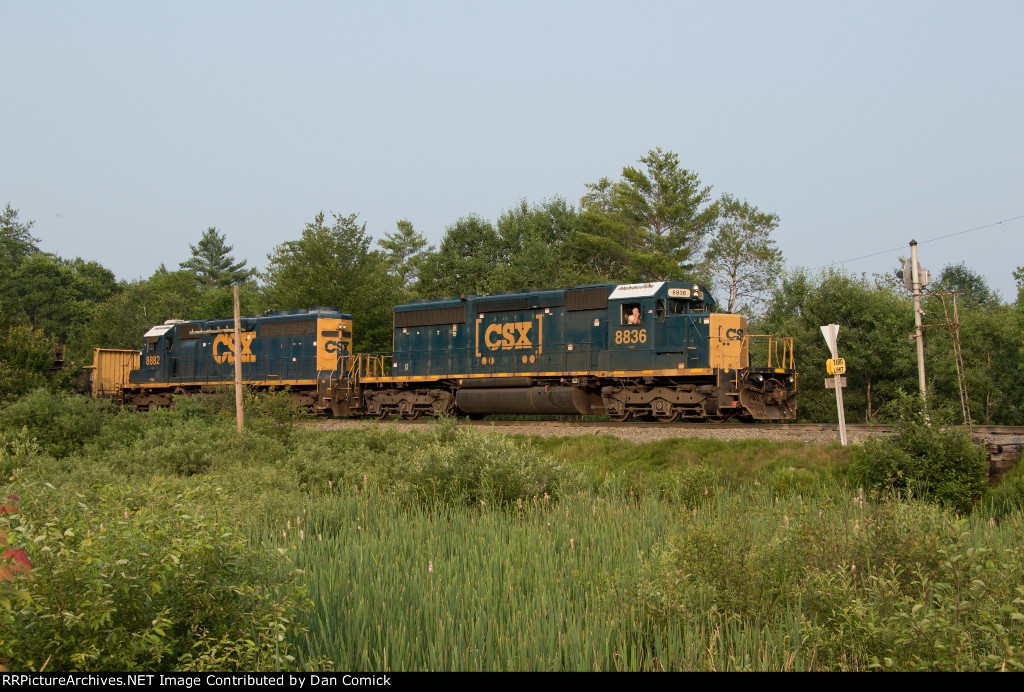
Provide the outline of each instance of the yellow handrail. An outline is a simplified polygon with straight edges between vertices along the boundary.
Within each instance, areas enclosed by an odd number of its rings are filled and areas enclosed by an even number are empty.
[[[384,377],[390,372],[392,365],[390,361],[394,357],[390,354],[364,354],[360,353],[349,357],[347,372],[349,381],[354,384],[368,377]]]
[[[754,366],[750,362],[750,344],[755,343],[767,343],[767,355],[768,361],[766,367],[773,368],[795,369],[795,355],[794,351],[795,337],[777,337],[770,335],[745,334],[743,338],[741,359],[750,366]],[[782,352],[779,354],[780,346]]]

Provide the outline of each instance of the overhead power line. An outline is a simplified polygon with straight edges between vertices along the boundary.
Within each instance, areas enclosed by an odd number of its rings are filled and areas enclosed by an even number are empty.
[[[919,245],[938,241],[980,230],[985,229],[1015,221],[1024,218],[1024,214],[1014,217],[960,231],[935,238],[926,240],[918,241]],[[845,260],[837,261],[815,267],[811,270],[815,270],[838,265],[849,263],[906,249],[905,245],[899,247],[881,251]]]

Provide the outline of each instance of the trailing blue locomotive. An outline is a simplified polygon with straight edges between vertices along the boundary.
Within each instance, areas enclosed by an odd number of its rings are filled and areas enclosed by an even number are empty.
[[[529,291],[417,301],[394,308],[393,354],[357,354],[330,401],[336,415],[400,416],[412,420],[422,415],[551,414],[607,415],[618,422],[636,418],[659,420],[793,420],[796,415],[796,373],[791,339],[748,336],[743,315],[715,313],[715,302],[702,285],[677,282],[656,282],[636,284],[597,284],[563,289]],[[750,346],[760,337],[767,360],[763,367],[750,366]]]
[[[345,377],[352,345],[352,316],[329,308],[315,308],[308,310],[273,311],[261,316],[242,317],[240,357],[243,384],[257,389],[288,388],[295,400],[321,410],[328,410],[339,381]],[[113,379],[119,382],[117,394],[123,402],[143,409],[171,405],[173,395],[208,392],[234,383],[234,319],[193,321],[171,320],[146,332],[137,367],[122,378],[115,373]]]

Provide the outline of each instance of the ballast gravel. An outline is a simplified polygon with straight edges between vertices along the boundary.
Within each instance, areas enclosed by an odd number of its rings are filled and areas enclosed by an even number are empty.
[[[839,442],[838,431],[795,425],[765,425],[761,424],[714,426],[660,424],[602,425],[598,423],[580,423],[545,421],[499,422],[490,423],[485,421],[473,425],[499,433],[513,435],[559,436],[610,435],[634,443],[642,443],[677,437],[688,437],[729,440],[762,439],[777,441],[796,441],[814,443]],[[317,422],[317,428],[323,430],[335,430],[356,429],[379,426],[399,432],[423,428],[429,421],[410,422],[395,420],[383,421],[331,419]],[[862,428],[848,430],[848,442],[859,443],[869,437],[881,435],[886,433]]]

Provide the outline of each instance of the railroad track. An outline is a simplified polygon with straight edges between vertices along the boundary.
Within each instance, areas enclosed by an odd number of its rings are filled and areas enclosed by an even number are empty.
[[[583,429],[660,430],[668,432],[729,431],[733,432],[744,431],[786,432],[791,435],[803,433],[838,433],[838,424],[800,423],[768,423],[762,422],[745,424],[735,423],[684,422],[680,423],[595,421],[591,420],[490,420],[474,421],[463,419],[458,424],[489,428],[519,428],[527,426],[540,430]],[[960,429],[974,436],[1024,436],[1024,426],[974,426],[970,428],[963,426],[942,426],[946,428]],[[888,424],[847,424],[847,430],[865,436],[878,436],[891,434],[896,426]],[[410,421],[392,417],[383,423],[393,422],[406,426],[417,426],[430,425],[434,420],[429,418]],[[324,427],[330,427],[331,420],[327,420]]]
[[[508,434],[554,436],[612,435],[634,443],[642,443],[672,438],[695,437],[725,440],[762,439],[784,442],[831,444],[839,440],[838,424],[706,423],[617,422],[585,420],[508,420],[478,421],[460,420],[459,424],[488,428]],[[1024,447],[1024,426],[975,426],[968,431],[975,444],[985,449],[988,458],[990,482],[1015,465]],[[894,425],[847,424],[847,436],[850,443],[860,443],[869,438],[892,434]],[[311,425],[323,430],[336,430],[378,425],[377,421],[369,419],[326,419]],[[393,417],[382,424],[394,426],[396,431],[413,430],[432,423],[431,418],[410,421]],[[964,426],[951,426],[966,430]]]

